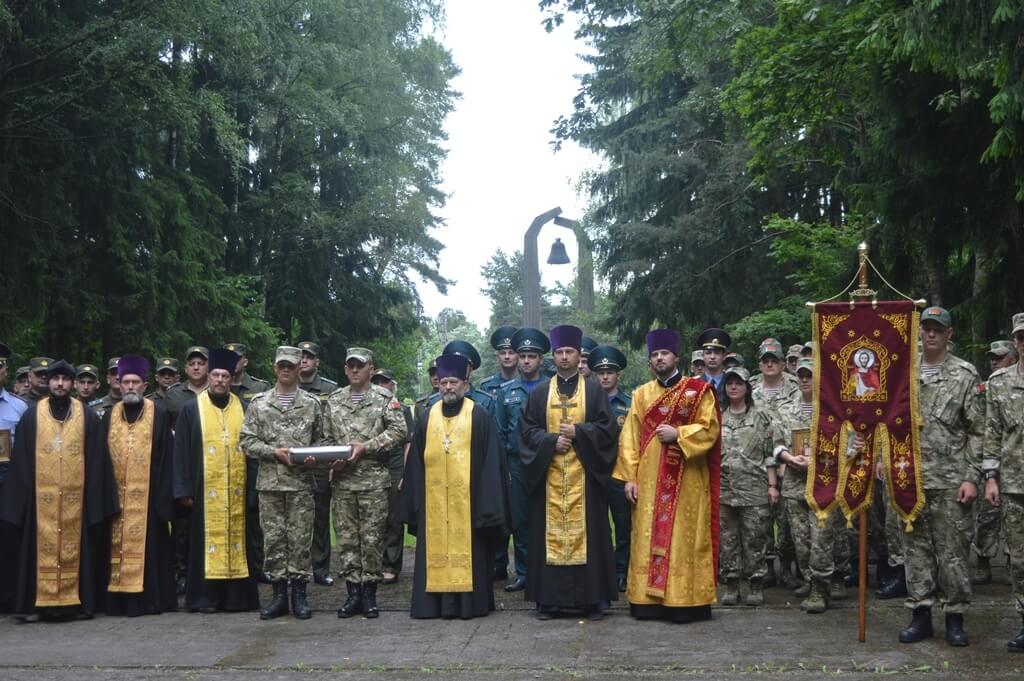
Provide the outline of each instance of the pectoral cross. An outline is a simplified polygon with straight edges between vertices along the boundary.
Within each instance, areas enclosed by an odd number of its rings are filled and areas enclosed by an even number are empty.
[[[561,417],[561,423],[566,424],[570,423],[568,412],[569,408],[574,408],[578,405],[569,401],[570,397],[560,394],[561,401],[555,405],[554,409],[561,409],[562,414]]]
[[[445,433],[442,441],[442,445],[445,453],[448,454],[452,441],[449,434]]]
[[[63,442],[61,434],[57,434],[53,440],[53,446],[56,451],[61,451]]]

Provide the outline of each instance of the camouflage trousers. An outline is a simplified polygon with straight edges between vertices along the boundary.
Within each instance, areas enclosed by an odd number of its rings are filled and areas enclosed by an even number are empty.
[[[1002,522],[1002,506],[993,506],[980,498],[976,503],[976,511],[974,531],[973,548],[978,557],[993,559],[998,553]]]
[[[347,582],[363,583],[380,581],[383,577],[383,539],[387,522],[389,503],[389,489],[349,490],[335,487],[333,491],[332,512],[337,542],[335,549],[338,572]]]
[[[876,488],[881,488],[881,493],[876,497],[875,502],[880,504],[880,508],[884,510],[885,517],[884,522],[884,527],[888,556],[888,564],[894,568],[905,564],[905,554],[904,535],[901,520],[890,504],[888,491],[883,481],[876,481]]]
[[[909,595],[906,601],[907,608],[932,607],[937,602],[941,603],[945,612],[951,614],[962,614],[968,609],[972,594],[970,572],[968,564],[973,523],[973,507],[957,503],[958,489],[925,490],[926,505],[914,523],[912,531],[903,533],[907,590]]]
[[[803,499],[785,499],[786,513],[794,543],[797,563],[805,579],[827,582],[835,575],[847,575],[850,565],[850,553],[845,531],[845,519],[841,512],[834,511],[825,522],[824,526],[819,526],[819,522],[816,514]]]
[[[812,513],[804,499],[784,498],[780,505],[784,506],[784,516],[789,529],[789,533],[792,540],[796,563],[805,580],[810,577],[811,533]]]
[[[311,490],[301,491],[258,491],[260,520],[263,537],[263,570],[271,580],[299,579],[308,581],[312,575],[311,556],[314,504]]]
[[[1010,558],[1010,565],[1009,569],[1013,593],[1017,612],[1024,614],[1024,494],[1002,494],[1000,498],[1003,511],[1003,526]]]
[[[753,506],[733,506],[722,504],[720,508],[720,571],[723,579],[762,579],[766,573],[766,555],[768,536],[770,529],[770,509],[769,504]]]

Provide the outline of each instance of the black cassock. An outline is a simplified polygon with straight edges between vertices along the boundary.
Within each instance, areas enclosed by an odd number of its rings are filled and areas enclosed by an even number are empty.
[[[175,423],[174,444],[173,487],[174,498],[179,500],[188,496],[193,499],[189,523],[187,556],[185,608],[189,610],[210,609],[237,611],[255,610],[259,608],[259,597],[257,583],[251,570],[248,578],[230,579],[205,579],[205,541],[203,449],[198,402],[194,400],[182,406]],[[211,395],[211,399],[217,407],[223,408],[227,403],[218,404],[218,398]]]
[[[89,615],[103,608],[106,585],[104,564],[109,561],[109,544],[104,544],[106,524],[119,510],[113,471],[104,441],[101,423],[95,413],[84,404],[84,466],[85,476],[79,571],[79,592],[80,606],[36,608],[36,545],[37,525],[36,502],[36,455],[37,409],[42,402],[35,402],[23,415],[17,426],[8,474],[0,500],[0,519],[9,525],[16,536],[17,554],[3,559],[14,559],[15,582],[14,589],[14,612],[23,615],[34,613],[72,614],[78,612]],[[52,415],[60,420],[67,416],[67,410]]]
[[[174,516],[175,504],[172,492],[173,442],[168,413],[156,404],[153,425],[143,590],[139,593],[106,592],[106,612],[111,615],[136,616],[176,610],[177,602],[174,571],[175,555],[169,524]],[[125,405],[125,417],[133,424],[141,415],[141,405]],[[105,411],[102,421],[104,442],[108,443],[110,421],[115,409]],[[106,579],[109,584],[109,556],[105,565]],[[109,522],[107,527],[108,537],[104,545],[109,545]]]
[[[485,409],[469,400],[464,400],[460,405],[442,406],[446,416],[454,416],[462,408],[472,408],[472,425],[470,469],[472,573],[473,591],[461,593],[426,593],[426,536],[420,529],[425,527],[425,478],[424,455],[430,410],[424,412],[416,423],[403,478],[399,512],[401,520],[408,525],[409,532],[417,537],[410,616],[414,618],[468,618],[482,616],[495,609],[492,581],[494,557],[511,524],[508,512],[509,480],[505,455],[494,421]]]
[[[547,416],[550,381],[543,382],[532,391],[518,421],[519,447],[528,495],[529,538],[527,580],[525,598],[541,606],[580,609],[591,608],[616,599],[618,594],[609,520],[607,484],[617,456],[617,426],[605,392],[595,380],[578,376],[566,381],[558,378],[559,392],[570,397],[576,393],[579,380],[586,380],[585,423],[576,424],[576,435],[573,445],[577,456],[585,471],[585,503],[587,546],[587,564],[578,566],[555,566],[546,564],[546,484],[548,471],[554,456],[557,434],[547,432]]]

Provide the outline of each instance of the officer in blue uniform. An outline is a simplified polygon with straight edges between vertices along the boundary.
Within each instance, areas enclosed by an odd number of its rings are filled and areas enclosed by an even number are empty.
[[[480,382],[480,389],[490,394],[493,399],[497,399],[500,388],[502,384],[517,377],[518,373],[518,355],[512,345],[512,336],[517,332],[517,327],[502,326],[495,330],[490,339],[490,343],[496,353],[499,367],[499,371]]]
[[[601,386],[605,390],[620,431],[631,406],[631,396],[618,388],[621,371],[627,366],[626,356],[618,349],[609,345],[598,345],[590,352],[590,368]],[[624,494],[624,483],[610,478],[607,487],[609,498],[609,506],[615,533],[615,558],[618,588],[620,592],[626,591],[626,581],[630,557],[631,511],[630,505]]]
[[[521,460],[519,456],[517,426],[521,411],[530,393],[544,378],[542,370],[544,356],[550,351],[550,341],[542,331],[532,328],[521,328],[512,336],[511,343],[519,358],[519,377],[502,384],[497,401],[497,419],[499,430],[506,452],[511,481],[510,490],[516,577],[504,587],[508,593],[524,590],[526,583],[528,533],[528,496]],[[508,539],[496,555],[494,579],[506,580],[509,559],[508,552]]]
[[[460,340],[452,340],[444,348],[441,355],[460,355],[466,358],[470,364],[469,376],[467,376],[470,386],[465,395],[488,412],[492,418],[496,418],[496,409],[497,401],[487,392],[473,387],[471,380],[472,371],[478,369],[481,364],[481,357],[473,345],[466,341]],[[427,403],[426,408],[428,409],[441,400],[440,392],[432,394]]]
[[[712,327],[704,331],[698,336],[697,343],[702,350],[705,363],[704,374],[700,378],[714,386],[720,400],[723,398],[725,385],[724,380],[724,360],[731,344],[730,334],[719,328]]]

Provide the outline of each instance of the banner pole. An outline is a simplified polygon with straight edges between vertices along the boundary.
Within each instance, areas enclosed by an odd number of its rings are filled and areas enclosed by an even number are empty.
[[[866,510],[859,513],[859,544],[858,559],[859,563],[858,586],[858,604],[859,608],[858,619],[859,628],[858,635],[858,640],[862,643],[866,641],[866,634],[867,618],[866,607],[867,585],[867,551],[868,541]]]

